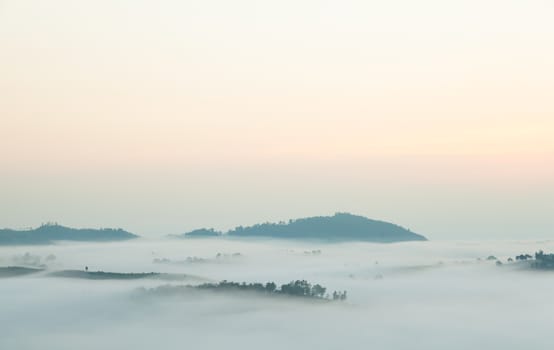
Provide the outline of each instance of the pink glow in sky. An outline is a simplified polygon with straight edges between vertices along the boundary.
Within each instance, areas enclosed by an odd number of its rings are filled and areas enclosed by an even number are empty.
[[[494,236],[505,237],[549,236],[554,228],[550,217],[554,198],[554,7],[550,1],[278,1],[49,1],[3,0],[0,5],[0,226],[23,227],[50,220],[76,226],[121,226],[142,234],[176,233],[201,226],[225,228],[248,223],[346,211],[397,222],[433,238]]]

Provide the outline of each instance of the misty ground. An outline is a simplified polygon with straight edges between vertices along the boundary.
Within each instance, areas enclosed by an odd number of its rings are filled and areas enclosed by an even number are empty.
[[[0,247],[0,266],[25,266],[45,270],[0,278],[0,349],[182,349],[187,348],[210,349],[343,349],[348,348],[381,349],[551,349],[554,345],[551,320],[554,310],[551,294],[554,289],[554,272],[529,270],[518,264],[506,263],[508,257],[540,250],[554,252],[554,241],[420,242],[389,244],[352,243],[332,244],[261,240],[152,240],[141,239],[131,242],[105,243],[61,243],[57,245]],[[176,296],[139,293],[142,287],[149,289],[164,285],[183,285],[224,280],[234,281],[287,283],[298,278],[321,284],[331,290],[349,291],[347,302],[314,303],[296,298],[274,298],[256,294],[194,292]],[[188,278],[163,280],[148,278],[94,280],[51,275],[53,271],[72,270],[83,271],[86,265],[90,271],[125,273],[159,272]],[[493,254],[506,264],[499,266],[485,258]]]

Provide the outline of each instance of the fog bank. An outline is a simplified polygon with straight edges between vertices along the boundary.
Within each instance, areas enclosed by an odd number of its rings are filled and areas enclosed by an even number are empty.
[[[0,266],[6,266],[21,262],[27,252],[28,262],[35,262],[37,257],[47,265],[47,271],[88,268],[93,271],[130,272],[161,272],[192,275],[213,281],[261,282],[274,281],[279,284],[302,278],[333,290],[348,290],[348,301],[338,303],[312,303],[301,300],[248,295],[197,292],[182,296],[141,296],[136,290],[141,287],[153,288],[166,284],[178,285],[200,283],[195,281],[163,281],[152,279],[126,280],[89,280],[49,277],[39,274],[0,279],[0,349],[149,349],[162,346],[167,349],[193,347],[205,349],[227,348],[234,349],[294,349],[307,348],[342,349],[346,347],[392,349],[459,349],[491,347],[495,349],[552,348],[550,317],[554,311],[550,296],[554,286],[554,273],[528,271],[509,264],[499,266],[485,259],[491,254],[503,261],[520,253],[533,253],[538,250],[554,251],[554,241],[418,242],[391,244],[350,243],[340,244],[320,244],[284,241],[256,240],[195,240],[152,240],[99,244],[67,244],[0,248]],[[166,259],[170,263],[154,263],[155,259]]]

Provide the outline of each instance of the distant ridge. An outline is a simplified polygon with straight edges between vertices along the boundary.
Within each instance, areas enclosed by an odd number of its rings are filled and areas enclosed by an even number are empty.
[[[217,237],[222,235],[222,233],[218,231],[215,231],[212,227],[212,229],[201,228],[203,229],[199,229],[188,232],[186,235],[187,238],[202,237]],[[177,237],[183,237],[181,236],[183,235],[179,236]]]
[[[335,241],[354,241],[381,242],[385,243],[407,241],[423,241],[428,240],[424,237],[400,226],[387,222],[369,219],[365,217],[346,213],[337,213],[332,216],[322,216],[305,218],[277,223],[264,223],[246,227],[240,226],[224,234],[212,229],[200,229],[177,236],[182,238],[227,236],[232,237],[262,237],[292,239],[301,239]]]
[[[76,229],[63,226],[56,224],[46,224],[34,229],[24,230],[0,229],[0,245],[12,245],[51,244],[55,241],[118,241],[138,238],[139,236],[120,229]]]

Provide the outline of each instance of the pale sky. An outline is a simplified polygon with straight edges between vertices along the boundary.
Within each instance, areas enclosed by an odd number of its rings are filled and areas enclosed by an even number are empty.
[[[514,238],[554,238],[554,3],[550,1],[471,0],[297,1],[139,1],[135,0],[55,1],[0,0],[0,227],[22,228],[50,221],[77,227],[120,227],[148,236],[179,233],[203,226],[225,229],[247,224],[347,211],[397,223],[433,239]]]

